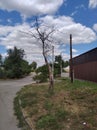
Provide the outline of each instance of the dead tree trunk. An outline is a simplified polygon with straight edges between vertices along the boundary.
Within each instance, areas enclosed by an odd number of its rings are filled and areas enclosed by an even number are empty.
[[[29,32],[25,34],[32,36],[33,37],[38,41],[40,42],[36,43],[40,46],[41,46],[42,51],[45,62],[48,68],[49,74],[49,90],[53,90],[54,86],[54,82],[53,73],[52,69],[49,63],[46,55],[46,51],[50,51],[48,50],[52,48],[49,47],[51,47],[49,43],[52,43],[53,40],[51,40],[51,36],[52,34],[55,30],[53,27],[50,31],[47,27],[47,30],[46,28],[42,29],[44,28],[41,29],[41,25],[39,23],[37,17],[36,19],[34,28],[35,30],[35,32],[31,31],[33,32],[29,31]]]
[[[49,90],[53,90],[54,86],[54,81],[52,69],[49,63],[48,62],[45,52],[44,45],[43,47],[43,54],[45,62],[48,68],[49,76]]]

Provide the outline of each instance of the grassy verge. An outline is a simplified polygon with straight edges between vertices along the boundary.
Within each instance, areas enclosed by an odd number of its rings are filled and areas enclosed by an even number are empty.
[[[18,93],[16,99],[19,98],[21,101],[21,106],[24,111],[25,111],[26,115],[26,117],[30,119],[30,121],[33,125],[33,129],[36,130],[97,130],[97,84],[89,82],[75,80],[73,84],[71,84],[69,79],[62,79],[55,82],[54,93],[52,93],[48,92],[48,85],[44,84],[46,85],[41,84],[37,85],[37,84],[26,86]],[[17,118],[19,115],[19,118],[22,117],[21,114],[17,108],[19,108],[18,105],[17,106],[15,102],[16,114],[18,113]],[[21,122],[22,119],[19,121]],[[25,124],[20,123],[23,125]]]
[[[18,122],[17,126],[20,128],[22,128],[22,130],[31,130],[28,125],[25,121],[24,117],[23,116],[23,112],[22,114],[21,107],[19,101],[19,96],[18,93],[14,100],[14,109],[15,113],[14,114],[16,115]]]

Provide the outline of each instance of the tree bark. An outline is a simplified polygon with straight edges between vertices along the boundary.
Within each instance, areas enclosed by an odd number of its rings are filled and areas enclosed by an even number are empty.
[[[48,67],[49,75],[49,90],[53,90],[54,86],[54,82],[52,69],[49,63],[48,62],[44,52],[43,53],[43,57],[44,55],[45,62]]]

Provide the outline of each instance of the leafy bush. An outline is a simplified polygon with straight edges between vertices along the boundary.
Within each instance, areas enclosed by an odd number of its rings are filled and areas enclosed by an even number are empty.
[[[9,78],[14,78],[14,74],[12,70],[8,70],[7,72],[6,70],[6,76]]]
[[[0,68],[0,79],[2,79],[6,78],[6,74],[5,70],[4,70]]]
[[[35,81],[40,83],[48,81],[47,80],[47,76],[43,74],[40,74],[33,77],[33,78]]]
[[[15,46],[14,49],[9,49],[8,51],[8,55],[5,59],[4,61],[4,65],[3,66],[6,73],[7,78],[19,78],[23,77],[31,72],[31,70],[30,66],[27,61],[23,59],[24,54],[24,50],[19,49],[18,50]]]

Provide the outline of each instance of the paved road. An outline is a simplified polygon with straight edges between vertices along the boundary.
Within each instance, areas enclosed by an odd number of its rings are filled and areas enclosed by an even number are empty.
[[[23,86],[29,84],[33,82],[32,79],[32,77],[30,76],[27,77],[19,80],[10,80],[0,81],[0,130],[19,130],[21,129],[17,128],[17,123],[15,115],[14,117],[13,104],[13,100],[15,96],[17,91],[19,91],[22,87]]]

